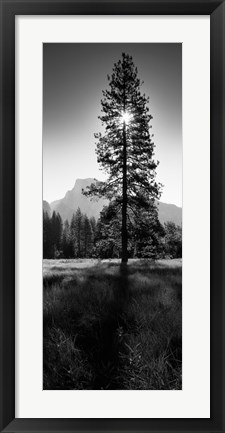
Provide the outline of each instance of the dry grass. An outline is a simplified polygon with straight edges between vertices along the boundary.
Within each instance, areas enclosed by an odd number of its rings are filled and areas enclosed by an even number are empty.
[[[182,275],[181,260],[163,260],[156,262],[145,260],[131,260],[127,267],[121,266],[118,260],[99,261],[91,260],[44,260],[44,389],[181,389],[182,359],[182,323],[181,319],[182,283]]]

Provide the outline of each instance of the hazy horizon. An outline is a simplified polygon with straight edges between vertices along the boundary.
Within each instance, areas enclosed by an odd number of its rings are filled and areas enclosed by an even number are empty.
[[[132,55],[134,62],[138,69],[138,76],[144,83],[140,90],[150,97],[149,109],[153,118],[151,122],[155,146],[155,157],[160,163],[157,169],[157,181],[162,183],[164,187],[160,201],[173,204],[182,207],[182,44],[133,44],[128,43],[124,44],[54,44],[43,44],[43,199],[50,203],[64,197],[67,191],[74,187],[76,179],[95,178],[102,180],[106,179],[105,175],[99,168],[95,151],[95,144],[94,133],[101,130],[101,123],[98,117],[101,112],[100,101],[102,97],[102,91],[108,87],[107,74],[111,75],[114,63],[118,61],[123,51]]]
[[[72,187],[67,189],[68,190],[66,190],[64,195],[51,201],[48,201],[43,195],[43,200],[47,202],[49,203],[47,204],[50,204],[59,200],[63,199],[65,196],[67,192],[71,191],[74,187],[77,180],[85,180],[89,178],[78,178],[76,178],[74,183]],[[163,203],[168,204],[174,205],[178,207],[182,208],[182,202],[181,205],[177,205],[177,204],[171,202],[167,202],[163,200],[162,199],[161,197],[159,200],[159,201]],[[94,179],[92,178],[90,178],[90,179]]]

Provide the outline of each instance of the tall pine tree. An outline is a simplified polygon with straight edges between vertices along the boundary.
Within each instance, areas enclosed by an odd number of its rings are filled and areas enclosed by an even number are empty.
[[[114,65],[112,76],[108,76],[109,88],[103,92],[103,99],[101,100],[102,110],[102,115],[99,117],[104,128],[104,133],[97,133],[94,137],[98,140],[96,150],[98,163],[108,176],[107,182],[100,182],[91,185],[84,194],[92,196],[95,195],[105,197],[111,201],[115,201],[117,205],[120,205],[122,213],[121,235],[122,245],[122,262],[127,262],[128,258],[128,253],[127,249],[128,241],[127,219],[128,209],[141,208],[150,209],[155,199],[159,198],[160,192],[160,184],[157,184],[155,179],[158,162],[153,160],[154,147],[149,130],[152,117],[149,113],[148,103],[149,99],[140,90],[141,85],[137,70],[130,55],[123,53],[122,58]]]

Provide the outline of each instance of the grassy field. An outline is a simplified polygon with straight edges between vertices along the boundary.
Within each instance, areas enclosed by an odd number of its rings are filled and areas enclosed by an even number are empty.
[[[160,260],[156,262],[145,260],[130,260],[127,266],[121,266],[120,260],[91,260],[44,260],[43,265],[44,306],[43,319],[44,344],[43,353],[44,377],[44,389],[94,389],[159,390],[182,389],[182,260]]]

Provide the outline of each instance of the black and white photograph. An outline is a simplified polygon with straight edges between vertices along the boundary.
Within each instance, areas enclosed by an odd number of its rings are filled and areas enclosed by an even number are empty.
[[[43,390],[182,390],[182,43],[43,43]]]

